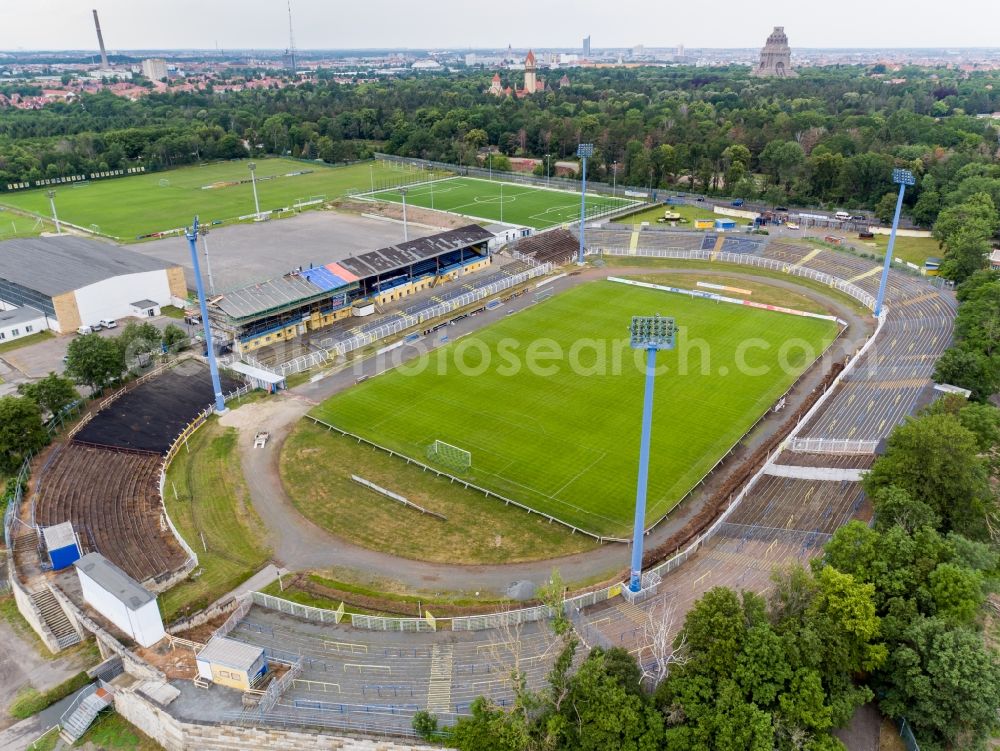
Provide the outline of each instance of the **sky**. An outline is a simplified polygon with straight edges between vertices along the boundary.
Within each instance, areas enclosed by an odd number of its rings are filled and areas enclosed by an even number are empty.
[[[421,0],[291,0],[296,46],[301,49],[438,48],[577,48],[588,33],[595,48],[644,46],[651,47],[760,47],[774,25],[784,26],[792,47],[1000,47],[996,29],[1000,13],[992,0],[951,0],[931,13],[929,0],[838,0],[834,3],[817,0],[716,0],[709,2],[668,2],[664,0],[628,0],[623,3],[592,0]],[[280,49],[288,46],[287,0],[0,0],[0,50],[96,49],[91,9],[98,8],[107,49]]]

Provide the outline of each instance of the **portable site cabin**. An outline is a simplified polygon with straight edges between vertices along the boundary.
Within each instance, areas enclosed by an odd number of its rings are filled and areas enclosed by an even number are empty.
[[[71,522],[67,521],[59,524],[43,528],[42,533],[46,548],[53,570],[61,570],[71,565],[81,557],[80,546]]]
[[[719,231],[734,231],[737,227],[735,220],[729,219],[716,219],[714,222],[714,228]]]
[[[941,262],[941,258],[929,257],[924,261],[924,273],[928,276],[938,276]],[[996,267],[992,267],[992,255],[991,258],[991,268],[1000,268],[1000,266]]]
[[[710,219],[695,219],[695,229],[712,229],[715,225],[714,220]]]
[[[199,676],[220,685],[241,690],[249,690],[257,679],[267,672],[267,663],[263,648],[216,635],[208,643],[196,656],[197,669]]]
[[[99,613],[142,646],[149,647],[162,639],[165,634],[155,595],[146,589],[99,553],[89,553],[75,562],[78,576],[85,601]]]

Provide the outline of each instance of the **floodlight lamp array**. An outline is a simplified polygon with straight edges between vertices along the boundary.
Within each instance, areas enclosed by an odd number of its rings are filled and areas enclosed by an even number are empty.
[[[674,318],[657,316],[634,316],[631,321],[630,332],[630,344],[633,349],[671,349],[675,346],[676,324]]]

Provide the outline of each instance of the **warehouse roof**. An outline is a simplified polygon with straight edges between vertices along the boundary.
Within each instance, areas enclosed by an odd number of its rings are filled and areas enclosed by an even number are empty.
[[[197,660],[245,671],[249,670],[260,657],[264,648],[215,635],[197,655]]]
[[[24,323],[28,323],[45,317],[45,314],[31,307],[15,308],[7,310],[0,310],[0,326],[7,326]]]
[[[75,567],[92,580],[99,586],[130,609],[135,610],[149,602],[155,599],[155,595],[148,591],[123,571],[99,553],[91,552],[74,562]]]
[[[54,296],[122,275],[167,269],[175,265],[127,250],[115,245],[95,240],[66,235],[57,237],[14,239],[0,242],[0,277],[47,296]]]

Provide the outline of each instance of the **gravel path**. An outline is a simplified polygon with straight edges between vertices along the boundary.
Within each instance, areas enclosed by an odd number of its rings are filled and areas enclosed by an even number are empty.
[[[282,445],[292,428],[308,410],[328,397],[355,384],[360,375],[375,375],[387,367],[371,357],[345,370],[262,401],[239,408],[221,418],[221,423],[240,429],[239,444],[243,468],[253,504],[268,530],[268,540],[277,563],[291,570],[318,569],[337,567],[357,571],[361,576],[389,579],[416,590],[478,592],[495,596],[511,591],[531,592],[522,582],[544,583],[555,567],[569,583],[600,577],[609,577],[628,566],[628,546],[610,543],[597,550],[561,558],[524,563],[483,566],[431,563],[399,558],[386,552],[361,547],[328,533],[299,514],[289,500],[281,483],[278,464]],[[647,538],[647,547],[656,547],[684,525],[726,473],[725,469],[706,479],[692,495],[670,513]],[[853,352],[871,331],[871,323],[844,306],[789,281],[768,279],[770,285],[803,293],[825,305],[850,324],[845,340],[835,345],[843,352]],[[534,296],[527,294],[500,307],[460,321],[448,329],[451,341],[505,317],[511,311],[529,307]],[[620,268],[595,268],[572,274],[547,285],[556,292],[611,275],[651,273],[656,269]],[[729,460],[738,462],[780,425],[782,414],[766,419],[746,444]],[[805,375],[791,397],[786,410],[792,411],[822,378],[822,369],[816,366]],[[718,271],[669,269],[669,273],[754,279],[753,275],[727,269]],[[253,449],[253,437],[258,430],[270,431],[270,439],[265,449]],[[406,359],[421,354],[414,346],[404,348]]]

